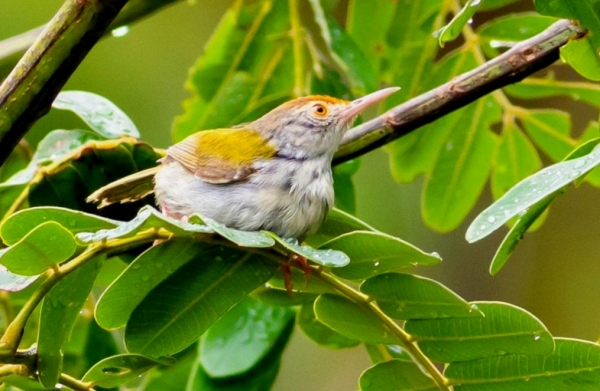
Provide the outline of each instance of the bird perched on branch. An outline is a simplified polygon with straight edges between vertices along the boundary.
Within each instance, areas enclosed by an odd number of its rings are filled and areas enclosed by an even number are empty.
[[[173,218],[184,219],[195,213],[215,220],[229,227],[247,231],[269,230],[283,237],[301,238],[316,231],[333,205],[334,199],[331,162],[345,132],[364,109],[384,99],[400,88],[393,87],[383,89],[353,101],[348,101],[325,96],[310,96],[294,99],[279,106],[253,122],[231,128],[199,131],[167,149],[167,153],[158,166],[130,175],[99,189],[88,197],[88,202],[99,202],[102,207],[118,202],[130,202],[138,200],[153,192],[163,213]]]

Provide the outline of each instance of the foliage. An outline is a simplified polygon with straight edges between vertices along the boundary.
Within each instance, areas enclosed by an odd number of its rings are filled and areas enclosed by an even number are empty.
[[[8,387],[27,390],[56,389],[56,383],[82,390],[131,386],[139,389],[210,390],[267,390],[275,380],[283,352],[295,325],[317,344],[336,350],[363,345],[374,363],[359,377],[360,390],[486,390],[600,388],[600,345],[554,337],[532,313],[503,302],[468,302],[438,282],[406,272],[417,266],[434,266],[442,260],[437,253],[427,253],[401,239],[387,235],[352,216],[354,196],[351,180],[359,164],[353,161],[335,169],[337,205],[318,232],[301,243],[266,232],[242,232],[195,214],[184,223],[159,214],[150,200],[98,210],[84,201],[92,191],[125,175],[154,166],[164,152],[138,140],[140,136],[133,122],[114,103],[92,93],[66,90],[55,99],[54,108],[75,112],[90,128],[49,131],[30,159],[18,148],[1,170],[0,235],[5,246],[0,252],[0,289],[16,293],[0,297],[6,323],[0,346],[0,375]],[[324,93],[348,98],[366,93],[382,85],[400,85],[403,90],[384,104],[383,110],[436,86],[497,56],[502,50],[543,31],[559,17],[578,19],[591,32],[586,38],[567,44],[561,55],[586,78],[597,79],[600,26],[593,0],[535,1],[536,11],[507,16],[501,11],[515,0],[468,0],[463,6],[456,0],[381,0],[319,1],[236,0],[224,16],[192,70],[186,86],[192,93],[173,127],[175,142],[200,129],[226,127],[257,118],[283,101],[306,93]],[[578,137],[573,136],[569,114],[559,109],[522,107],[516,103],[560,94],[599,108],[598,89],[594,83],[560,81],[550,73],[492,93],[387,146],[394,178],[403,183],[424,175],[422,216],[428,225],[442,232],[454,229],[466,218],[489,179],[496,202],[476,219],[466,237],[476,241],[518,216],[492,264],[492,274],[499,271],[520,239],[556,197],[574,180],[599,185],[598,122],[593,123]],[[483,24],[472,22],[482,11],[501,10]],[[277,268],[291,266],[292,289]],[[542,157],[558,162],[541,171]],[[292,261],[300,257],[309,261],[304,269]]]

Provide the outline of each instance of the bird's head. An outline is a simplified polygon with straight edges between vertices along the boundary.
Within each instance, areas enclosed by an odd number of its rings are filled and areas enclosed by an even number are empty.
[[[312,158],[324,155],[333,156],[339,145],[344,134],[352,125],[357,116],[367,108],[381,101],[400,89],[397,87],[390,87],[375,92],[355,100],[349,101],[321,95],[315,95],[298,98],[282,104],[254,122],[251,127],[261,133],[279,151],[278,155],[298,159]]]

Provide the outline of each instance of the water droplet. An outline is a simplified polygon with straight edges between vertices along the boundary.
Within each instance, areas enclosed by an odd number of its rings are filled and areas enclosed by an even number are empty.
[[[480,230],[484,230],[488,227],[487,226],[483,224],[480,226]]]
[[[574,178],[578,177],[581,173],[582,172],[576,170],[571,172],[570,171],[569,176],[570,178]]]
[[[453,148],[453,144],[451,141],[447,143],[446,146],[446,150],[451,151]]]
[[[377,267],[381,264],[379,263],[381,262],[377,261],[375,262],[374,263],[374,267]]]
[[[120,27],[119,27],[111,31],[111,35],[114,37],[120,37],[124,36],[128,34],[130,29],[129,26],[125,25]]]
[[[494,223],[496,221],[496,217],[494,216],[489,216],[487,219],[488,222],[490,223]]]

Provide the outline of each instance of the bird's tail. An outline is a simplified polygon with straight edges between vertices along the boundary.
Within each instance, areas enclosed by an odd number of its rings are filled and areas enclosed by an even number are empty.
[[[153,178],[160,166],[156,166],[127,176],[100,188],[90,195],[85,201],[99,203],[98,209],[109,205],[116,203],[134,202],[150,194],[154,191]]]

